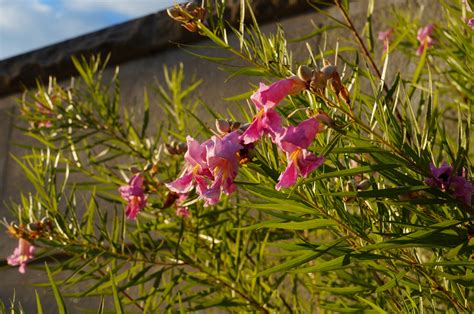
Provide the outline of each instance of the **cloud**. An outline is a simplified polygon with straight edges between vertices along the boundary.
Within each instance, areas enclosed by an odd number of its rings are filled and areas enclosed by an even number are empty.
[[[94,31],[118,23],[161,10],[166,7],[173,4],[174,0],[40,0],[0,0],[0,60],[22,53]]]

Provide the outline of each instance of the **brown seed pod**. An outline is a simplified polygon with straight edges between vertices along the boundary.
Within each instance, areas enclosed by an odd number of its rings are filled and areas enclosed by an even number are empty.
[[[231,125],[230,125],[229,121],[222,119],[217,119],[215,123],[217,131],[222,134],[224,134],[229,133],[231,129]]]
[[[310,67],[304,65],[300,65],[298,69],[297,74],[298,78],[306,82],[309,82],[312,78],[312,71]]]

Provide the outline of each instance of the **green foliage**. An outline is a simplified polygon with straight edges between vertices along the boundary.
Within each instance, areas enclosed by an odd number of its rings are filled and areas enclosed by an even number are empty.
[[[329,89],[319,94],[308,91],[287,98],[277,109],[293,126],[321,109],[335,122],[315,139],[309,150],[327,157],[323,166],[289,190],[275,191],[275,183],[284,167],[284,157],[268,139],[259,142],[249,163],[242,165],[236,181],[240,187],[234,195],[222,197],[218,205],[206,207],[192,193],[187,200],[192,217],[186,219],[177,217],[165,184],[179,176],[183,161],[182,156],[165,152],[172,140],[183,141],[187,134],[205,140],[213,131],[206,126],[211,123],[193,112],[197,105],[203,106],[197,95],[202,80],[185,83],[183,66],[164,70],[165,82],[154,89],[159,100],[150,102],[145,91],[143,106],[121,107],[118,69],[110,81],[103,80],[106,63],[98,57],[73,61],[80,76],[67,89],[52,81],[49,87],[39,85],[37,93],[27,95],[22,103],[23,118],[32,126],[24,131],[39,143],[25,156],[14,157],[35,189],[31,195],[23,194],[21,204],[11,204],[18,217],[19,230],[40,249],[36,259],[47,259],[46,270],[60,313],[66,313],[63,297],[96,297],[100,314],[113,307],[115,312],[193,312],[218,308],[228,312],[302,313],[325,312],[471,312],[474,276],[472,207],[462,203],[451,194],[426,185],[424,179],[430,176],[429,162],[449,161],[457,174],[465,169],[467,178],[472,178],[472,154],[471,147],[473,50],[472,31],[464,23],[465,12],[459,4],[443,3],[443,17],[436,22],[436,45],[415,58],[417,21],[407,13],[396,13],[394,39],[379,63],[375,58],[381,49],[374,39],[372,19],[374,1],[370,1],[363,34],[359,34],[348,17],[349,1],[335,1],[344,18],[329,17],[333,23],[298,39],[303,40],[340,29],[353,35],[354,41],[316,52],[310,46],[304,64],[320,68],[328,57],[337,60],[343,83],[350,90],[350,103]],[[263,34],[247,1],[241,1],[241,21],[235,28],[225,22],[222,2],[207,1],[210,17],[207,24],[193,20],[200,32],[226,53],[226,57],[210,57],[190,49],[191,54],[221,65],[231,78],[253,76],[270,81],[294,75],[296,67],[282,27],[273,34]],[[126,220],[118,189],[136,169],[145,174],[148,205],[135,220]],[[415,66],[413,73],[388,74],[391,54],[402,50]],[[47,217],[50,222],[33,235],[27,227]],[[243,103],[253,91],[225,99]],[[152,112],[159,111],[166,118],[158,123],[151,123]],[[242,115],[251,121],[254,111],[242,105]],[[231,32],[238,40],[234,47],[226,33]],[[38,313],[43,308],[37,295]],[[222,117],[209,109],[211,117]]]

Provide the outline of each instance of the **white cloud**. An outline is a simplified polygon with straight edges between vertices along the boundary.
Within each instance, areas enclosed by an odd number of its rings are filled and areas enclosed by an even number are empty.
[[[110,24],[124,21],[127,17],[131,19],[161,10],[166,7],[171,5],[176,1],[170,0],[60,0],[41,2],[45,0],[0,0],[0,60],[31,50],[35,49],[71,38],[109,26]],[[110,18],[114,14],[120,14],[116,19]]]
[[[65,14],[61,15],[56,12],[50,7],[35,0],[16,0],[18,1],[0,2],[0,60],[8,57],[60,41],[92,31],[105,26],[99,19],[92,19],[84,16]]]

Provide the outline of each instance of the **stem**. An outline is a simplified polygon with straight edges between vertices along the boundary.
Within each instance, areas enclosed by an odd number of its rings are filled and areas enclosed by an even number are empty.
[[[380,80],[382,77],[380,72],[378,68],[370,54],[362,39],[357,31],[348,14],[342,5],[340,0],[335,0],[335,3],[341,12],[347,24],[346,26],[350,29],[356,39],[357,42],[363,51],[364,55],[377,75]],[[384,89],[387,90],[387,88],[384,82]]]

